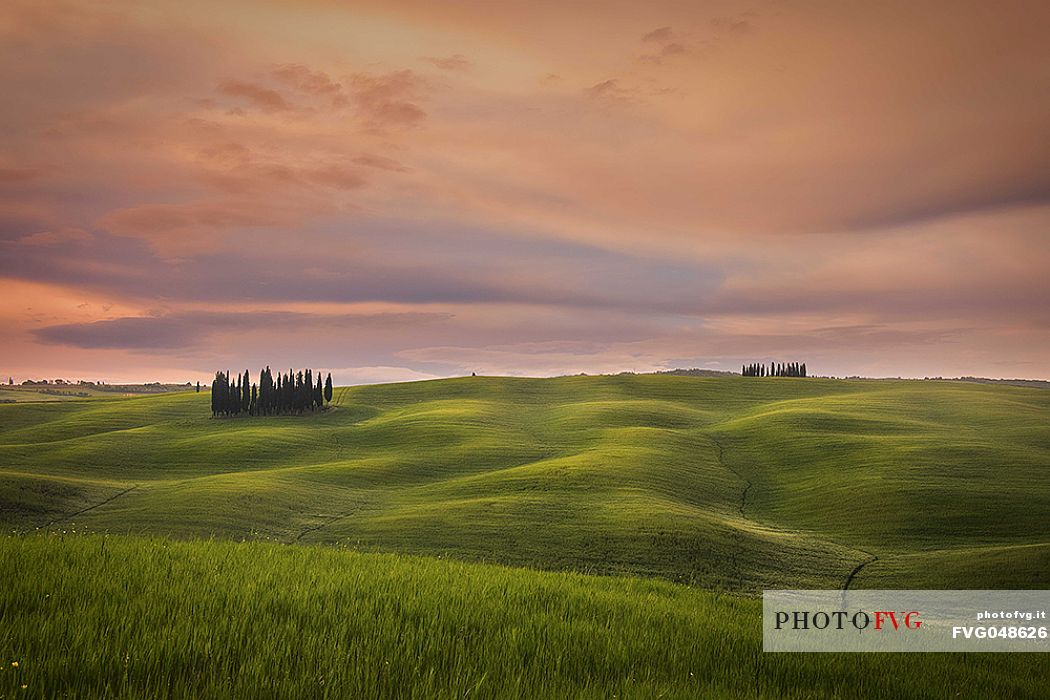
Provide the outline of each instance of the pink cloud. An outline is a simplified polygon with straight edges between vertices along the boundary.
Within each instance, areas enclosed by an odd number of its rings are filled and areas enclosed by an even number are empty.
[[[292,105],[286,100],[282,94],[273,89],[258,84],[235,80],[224,81],[219,86],[219,90],[226,95],[243,98],[253,105],[267,111],[287,111],[293,109]]]
[[[274,69],[273,74],[278,80],[302,92],[317,95],[334,95],[342,91],[342,86],[330,78],[326,73],[319,71],[314,71],[301,64],[285,64]]]
[[[249,228],[271,228],[303,221],[305,216],[303,211],[290,210],[252,200],[232,200],[206,201],[202,200],[175,204],[146,204],[110,212],[98,222],[99,226],[116,235],[144,240],[162,255],[178,257],[222,249],[228,244],[229,234]]]
[[[416,104],[426,83],[412,71],[407,69],[383,74],[355,73],[349,80],[355,102],[365,121],[372,127],[380,128],[417,126],[427,117],[426,112]]]
[[[76,242],[84,242],[92,240],[93,236],[88,232],[79,228],[64,228],[54,231],[43,231],[31,234],[20,239],[22,245],[39,246],[52,246]]]
[[[471,69],[475,63],[461,54],[455,54],[444,57],[425,57],[421,59],[443,70],[452,71],[463,71]]]
[[[675,36],[670,26],[664,26],[653,30],[644,34],[641,38],[642,41],[649,42],[663,43],[671,40]]]
[[[276,268],[298,249],[312,251],[293,278],[273,281],[298,300],[339,299],[359,279],[377,303],[460,303],[459,315],[486,307],[508,320],[497,332],[478,320],[456,338],[421,328],[378,350],[361,365],[402,367],[395,353],[450,348],[414,356],[414,372],[483,350],[474,360],[521,371],[608,368],[633,361],[650,368],[692,352],[730,361],[738,354],[801,349],[844,367],[915,366],[920,353],[960,372],[1050,371],[1045,357],[1048,175],[1044,45],[1047,10],[962,2],[949,13],[935,3],[787,5],[759,17],[680,2],[433,3],[403,0],[395,8],[376,0],[309,13],[300,3],[271,3],[249,23],[221,7],[205,16],[118,1],[109,4],[8,2],[1,11],[0,84],[3,89],[0,177],[0,275],[54,280],[53,274],[108,294],[118,289],[149,309],[152,295],[178,308],[244,293],[260,304],[277,302],[247,281],[187,299],[201,265],[245,263],[245,250],[259,251],[258,269]],[[596,308],[615,309],[614,336],[588,346],[584,324]],[[500,343],[511,324],[535,334],[553,328],[549,346]],[[633,261],[602,275],[587,275],[611,255]],[[701,290],[675,286],[713,271],[719,279]],[[643,330],[628,322],[648,313],[660,327]],[[363,12],[374,18],[382,37],[356,21]],[[23,336],[36,314],[8,324]],[[190,261],[166,277],[173,256]],[[636,61],[641,48],[660,69]]]

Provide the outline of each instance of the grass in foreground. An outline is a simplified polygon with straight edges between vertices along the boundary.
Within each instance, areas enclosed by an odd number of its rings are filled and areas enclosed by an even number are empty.
[[[328,547],[290,547],[277,544],[51,535],[0,538],[0,697],[303,698],[595,697],[928,698],[987,697],[1042,698],[1050,680],[1050,668],[1039,654],[850,655],[761,653],[759,602],[654,580],[552,573],[384,554],[361,554]]]

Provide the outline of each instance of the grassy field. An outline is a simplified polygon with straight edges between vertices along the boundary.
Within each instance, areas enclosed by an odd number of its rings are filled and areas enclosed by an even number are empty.
[[[331,411],[301,417],[211,418],[206,392],[127,398],[104,397],[0,405],[0,525],[11,534],[0,541],[0,696],[35,695],[189,697],[256,697],[261,686],[281,696],[814,697],[1042,697],[1050,680],[1050,666],[1034,655],[762,655],[757,592],[764,588],[1050,588],[1050,390],[966,383],[640,375],[548,379],[472,378],[338,389]]]
[[[49,402],[99,397],[107,397],[111,398],[124,396],[149,395],[176,391],[183,392],[190,388],[185,385],[160,384],[148,385],[128,385],[62,384],[49,383],[45,385],[35,384],[28,385],[0,383],[0,404],[30,402]]]
[[[1050,391],[1015,387],[946,382],[620,376],[548,379],[474,378],[338,389],[333,410],[317,416],[212,419],[205,392],[0,406],[0,524],[11,530],[77,526],[81,531],[339,544],[360,549],[448,555],[467,560],[596,573],[655,576],[714,589],[752,591],[767,587],[840,587],[855,566],[871,559],[852,584],[889,586],[921,576],[933,588],[1040,586],[1049,563],[1050,478]],[[998,567],[968,566],[994,554]],[[958,563],[928,570],[925,559]]]
[[[48,534],[0,540],[0,697],[255,698],[259,697],[438,698],[845,698],[1044,698],[1050,673],[1044,658],[1030,654],[831,654],[762,654],[758,601],[649,579],[586,576],[382,554],[361,554],[328,547]]]

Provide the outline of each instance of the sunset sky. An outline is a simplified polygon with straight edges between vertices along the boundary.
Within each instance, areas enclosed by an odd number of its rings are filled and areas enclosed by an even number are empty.
[[[5,2],[0,5],[0,306],[0,374],[16,378],[205,381],[218,369],[308,366],[332,371],[338,384],[470,374],[551,375],[692,367],[737,370],[747,361],[805,360],[812,374],[1050,378],[1050,4],[1043,2],[707,2],[617,0],[268,2]]]

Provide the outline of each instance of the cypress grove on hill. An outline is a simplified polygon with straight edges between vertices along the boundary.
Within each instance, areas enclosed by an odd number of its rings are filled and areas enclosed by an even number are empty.
[[[807,373],[806,364],[794,362],[790,363],[777,363],[773,362],[767,367],[761,363],[756,363],[742,366],[742,376],[761,377],[806,377]]]
[[[213,416],[245,414],[252,416],[264,416],[294,413],[301,414],[307,410],[324,409],[333,397],[332,375],[328,374],[323,384],[319,372],[314,383],[312,370],[298,371],[291,370],[286,374],[278,374],[275,379],[270,367],[260,371],[258,384],[252,383],[248,369],[241,375],[237,375],[235,382],[231,381],[229,372],[217,372],[212,384],[211,402]]]

